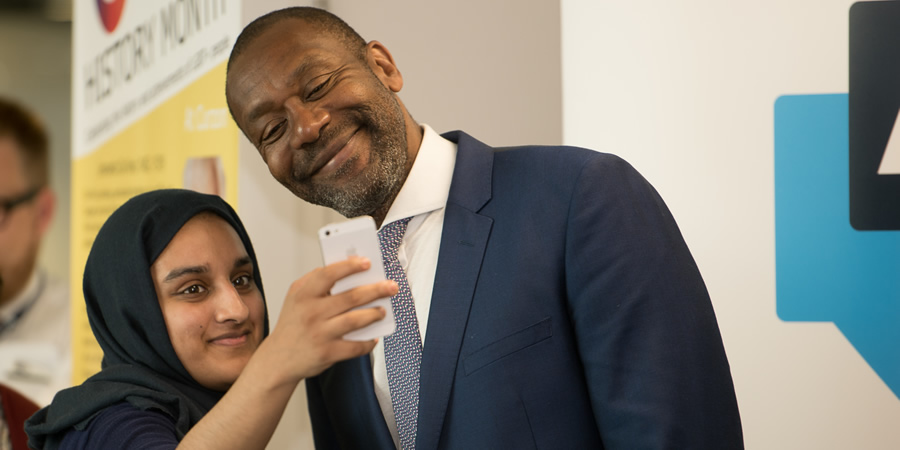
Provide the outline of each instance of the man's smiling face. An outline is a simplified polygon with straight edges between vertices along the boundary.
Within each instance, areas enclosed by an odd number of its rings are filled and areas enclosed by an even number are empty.
[[[386,60],[393,65],[385,49],[377,41],[355,52],[343,41],[300,19],[287,19],[275,24],[255,38],[231,64],[227,84],[228,102],[238,125],[257,148],[272,175],[297,196],[309,202],[331,208],[348,217],[370,214],[385,208],[399,190],[409,169],[406,130],[403,110],[394,94],[403,85],[398,73],[382,70]]]

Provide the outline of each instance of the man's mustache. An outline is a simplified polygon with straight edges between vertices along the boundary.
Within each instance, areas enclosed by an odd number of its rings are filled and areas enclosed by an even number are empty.
[[[295,167],[292,175],[295,180],[306,179],[312,176],[313,166],[322,152],[326,151],[334,140],[342,135],[343,131],[354,125],[352,124],[330,125],[320,132],[319,138],[312,142],[301,145],[300,150],[303,153],[302,162]]]

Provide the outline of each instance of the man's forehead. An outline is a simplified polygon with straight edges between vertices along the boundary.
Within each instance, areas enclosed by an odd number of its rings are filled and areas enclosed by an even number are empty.
[[[347,56],[348,50],[327,33],[299,32],[279,33],[278,29],[269,29],[267,33],[256,38],[235,60],[229,74],[229,84],[234,88],[237,84],[251,80],[254,76],[263,77],[276,74],[261,70],[262,67],[277,68],[279,72],[291,71],[294,76],[304,68],[308,68],[320,63],[324,64]]]
[[[265,93],[268,88],[280,88],[297,83],[309,74],[316,74],[338,63],[340,58],[335,53],[318,48],[308,48],[274,54],[264,55],[258,55],[258,59],[252,61],[248,60],[241,64],[236,64],[229,79],[229,96],[233,98],[236,107],[240,104],[253,116],[257,104],[266,102],[259,94]],[[254,116],[247,119],[253,120]]]
[[[314,35],[311,39],[287,41],[283,40],[264,42],[260,39],[256,41],[241,55],[236,59],[228,74],[227,88],[230,99],[236,103],[243,103],[244,107],[253,102],[254,94],[271,87],[277,87],[298,82],[304,75],[316,74],[320,71],[345,63],[349,59],[357,59],[342,45],[332,45],[337,41],[324,39]]]

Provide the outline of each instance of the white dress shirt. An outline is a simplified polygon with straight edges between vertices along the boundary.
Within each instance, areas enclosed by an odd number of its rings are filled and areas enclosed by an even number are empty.
[[[423,124],[424,134],[416,159],[407,179],[390,208],[382,225],[408,217],[412,217],[398,251],[398,258],[406,274],[415,305],[420,334],[424,344],[437,263],[445,210],[455,164],[457,148],[456,144],[443,138],[427,125]],[[399,439],[395,421],[385,363],[384,345],[381,338],[372,353],[372,361],[375,393],[397,448],[399,448]]]
[[[0,323],[7,324],[0,334],[0,382],[16,390],[41,406],[48,405],[57,391],[71,386],[71,349],[69,292],[65,284],[52,279],[40,270],[36,270],[22,292],[0,310]]]

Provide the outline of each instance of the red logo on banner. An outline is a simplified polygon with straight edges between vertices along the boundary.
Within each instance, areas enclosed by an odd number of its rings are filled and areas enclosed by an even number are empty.
[[[100,16],[104,26],[108,33],[112,33],[117,26],[120,20],[125,1],[126,0],[97,0],[97,4]]]

